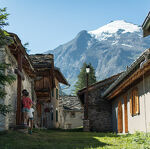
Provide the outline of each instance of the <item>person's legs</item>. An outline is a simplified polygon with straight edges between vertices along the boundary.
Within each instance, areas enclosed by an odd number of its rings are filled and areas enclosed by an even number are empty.
[[[22,109],[23,115],[23,124],[25,124],[26,114],[25,115],[26,111],[25,113],[25,108]]]
[[[32,134],[33,122],[33,118],[29,118],[29,129],[28,130],[29,134]]]
[[[31,121],[31,131],[33,128],[33,119],[29,120]]]
[[[28,114],[29,110],[27,108],[23,108],[23,123],[26,124],[28,123]]]

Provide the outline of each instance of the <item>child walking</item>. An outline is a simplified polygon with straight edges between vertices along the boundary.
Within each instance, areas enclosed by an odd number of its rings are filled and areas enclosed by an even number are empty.
[[[32,108],[32,104],[31,107],[28,113],[29,121],[29,129],[28,130],[29,134],[32,134],[33,124],[33,115],[34,109]]]
[[[32,100],[27,96],[29,96],[29,92],[28,94],[27,90],[25,90],[21,93],[23,94],[22,100],[23,110],[22,108],[23,116],[23,123],[26,127],[27,126],[28,118],[28,113],[30,109],[32,102]]]

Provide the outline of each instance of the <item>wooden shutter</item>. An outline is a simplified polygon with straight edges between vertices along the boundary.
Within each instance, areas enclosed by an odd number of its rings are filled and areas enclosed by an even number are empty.
[[[128,118],[127,105],[127,96],[125,94],[124,99],[124,113],[125,127],[125,133],[128,133]]]
[[[118,133],[122,133],[123,131],[123,126],[122,113],[122,104],[120,100],[118,103]]]
[[[135,92],[135,114],[139,114],[140,110],[139,112],[139,100],[138,89],[136,87]]]
[[[133,108],[132,101],[133,103],[132,98],[132,91],[130,94],[130,113],[132,117],[133,115]]]
[[[136,107],[135,100],[136,102],[135,97],[136,92],[134,88],[132,91],[132,105],[133,111],[133,115],[136,115]]]

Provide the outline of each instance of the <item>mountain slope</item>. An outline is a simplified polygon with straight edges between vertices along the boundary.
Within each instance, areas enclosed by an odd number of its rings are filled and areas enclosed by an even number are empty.
[[[60,68],[63,73],[71,85],[72,85],[70,89],[65,92],[70,93],[77,79],[77,75],[78,75],[82,66],[83,62],[91,62],[94,67],[96,71],[97,80],[100,80],[120,72],[126,69],[126,66],[131,64],[136,58],[142,52],[147,48],[150,47],[150,37],[144,38],[142,36],[142,30],[139,26],[126,22],[122,20],[118,20],[110,23],[96,30],[88,32],[84,30],[78,33],[76,37],[68,43],[61,45],[55,49],[45,52],[54,54],[55,60],[55,65]]]

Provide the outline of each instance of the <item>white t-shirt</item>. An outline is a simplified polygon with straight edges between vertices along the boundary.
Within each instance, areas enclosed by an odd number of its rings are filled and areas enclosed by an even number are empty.
[[[33,115],[34,109],[32,108],[31,107],[28,113],[29,118],[33,118]]]

